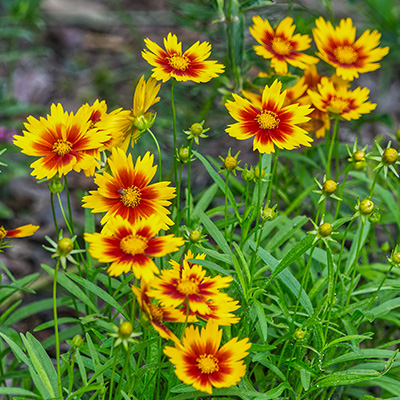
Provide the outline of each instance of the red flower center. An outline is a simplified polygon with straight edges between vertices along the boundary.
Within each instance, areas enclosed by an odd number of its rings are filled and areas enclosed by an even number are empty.
[[[68,141],[60,139],[56,139],[58,140],[53,144],[53,152],[62,157],[68,154],[72,151],[72,143]]]
[[[120,248],[124,253],[132,255],[144,254],[144,253],[148,246],[148,242],[147,239],[139,235],[131,235],[124,237],[120,242]]]
[[[344,45],[346,46],[339,46],[333,50],[334,55],[337,60],[340,64],[352,65],[353,64],[357,61],[358,57],[358,53],[356,52],[352,46]]]
[[[147,303],[148,306],[150,311],[151,317],[155,320],[159,322],[163,321],[164,313],[163,309],[160,307],[152,303]]]
[[[220,371],[219,370],[219,362],[217,358],[210,354],[201,354],[196,360],[197,366],[203,374],[209,374]]]
[[[141,199],[141,192],[139,188],[135,186],[126,189],[122,189],[122,187],[119,191],[120,195],[120,199],[124,205],[124,206],[133,208],[137,206],[140,203]]]
[[[276,128],[278,127],[280,122],[279,118],[277,118],[277,114],[271,111],[262,111],[255,119],[258,123],[260,128],[263,129],[267,129],[271,130]]]
[[[190,63],[190,61],[186,56],[182,55],[175,54],[170,57],[167,58],[169,65],[173,68],[179,70],[184,71],[189,67]]]
[[[347,109],[348,109],[350,103],[349,100],[341,97],[340,97],[335,96],[331,99],[329,107],[327,107],[328,111],[330,111],[336,114],[340,114]]]
[[[271,41],[272,48],[275,53],[279,55],[288,55],[290,54],[292,50],[292,46],[289,41],[281,37],[276,37]]]

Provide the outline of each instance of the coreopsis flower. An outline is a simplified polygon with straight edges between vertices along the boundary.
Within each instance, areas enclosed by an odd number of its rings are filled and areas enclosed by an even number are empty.
[[[188,259],[194,259],[193,253],[189,250],[181,265],[174,261],[169,261],[174,269],[165,269],[161,270],[160,275],[153,280],[149,294],[150,296],[155,298],[164,306],[168,306],[176,308],[187,302],[191,311],[195,313],[206,314],[210,312],[208,301],[219,294],[219,290],[228,286],[232,279],[231,277],[225,277],[217,276],[213,278],[206,276],[206,271],[199,265],[188,261]],[[204,260],[205,255],[196,255],[196,259]]]
[[[101,120],[107,116],[107,105],[104,100],[100,102],[97,98],[91,106],[87,103],[81,106],[78,110],[76,114],[78,115],[82,114],[82,118],[87,119],[90,123],[88,130],[92,130],[91,133],[93,134],[97,134],[98,126]],[[94,161],[90,167],[90,168],[83,170],[86,176],[93,176],[97,167],[98,169],[101,165],[99,161],[100,157],[100,151],[110,147],[111,139],[111,135],[108,140],[102,143],[101,147],[86,151],[87,154],[94,156]]]
[[[200,43],[199,41],[192,45],[189,49],[182,53],[182,43],[178,42],[177,35],[169,33],[164,40],[164,44],[165,50],[146,37],[145,42],[147,49],[142,50],[142,56],[150,65],[154,66],[152,76],[156,79],[165,82],[174,77],[178,81],[192,81],[196,83],[205,83],[216,77],[224,71],[224,66],[216,61],[205,60],[210,56],[211,50],[211,45],[207,42]]]
[[[194,312],[190,312],[189,315],[198,317],[206,321],[211,320],[217,321],[218,325],[225,326],[229,326],[238,322],[239,322],[239,318],[235,317],[233,312],[240,308],[238,301],[234,300],[229,296],[225,293],[220,292],[218,295],[211,297],[213,298],[205,302],[208,309],[206,313]],[[185,313],[185,305],[182,309],[182,312]]]
[[[147,111],[161,99],[157,96],[160,89],[161,85],[157,85],[157,81],[153,78],[150,78],[146,81],[142,75],[136,87],[133,100],[133,106],[131,110],[123,110],[120,108],[107,115],[99,125],[99,128],[103,129],[111,134],[112,139],[108,147],[109,151],[113,147],[120,147],[126,152],[130,143],[132,147],[145,131],[153,125],[156,114]]]
[[[185,335],[181,345],[176,344],[176,347],[165,347],[164,352],[170,359],[171,363],[175,365],[175,372],[178,378],[183,382],[194,387],[196,389],[211,394],[213,387],[220,388],[229,387],[237,384],[246,372],[246,367],[242,360],[248,355],[248,351],[251,345],[247,338],[240,340],[236,337],[231,340],[221,347],[222,331],[218,329],[218,324],[214,321],[209,320],[205,328],[200,329],[190,326],[185,330]]]
[[[10,230],[6,230],[1,224],[0,229],[0,247],[3,243],[3,239],[19,238],[31,236],[39,229],[39,226],[34,225],[30,224],[29,224]]]
[[[321,17],[316,20],[316,26],[313,30],[314,39],[319,51],[317,54],[321,59],[336,68],[336,73],[344,79],[349,81],[359,77],[359,73],[363,73],[376,70],[380,67],[379,61],[389,53],[389,47],[378,47],[382,35],[375,30],[371,32],[367,29],[356,41],[356,29],[353,25],[351,18],[341,20],[339,26],[334,27],[331,23],[326,21]]]
[[[171,340],[176,343],[180,343],[180,340],[176,336],[163,322],[167,322],[184,323],[185,321],[192,322],[197,321],[195,316],[187,316],[175,308],[162,306],[153,303],[148,294],[149,288],[148,284],[142,280],[140,289],[134,286],[131,287],[131,288],[137,299],[141,309],[147,316],[154,329],[158,332],[160,336],[167,340]]]
[[[334,115],[339,116],[346,120],[358,119],[363,114],[367,114],[376,108],[376,104],[367,101],[369,93],[369,89],[359,87],[352,91],[345,86],[335,86],[327,77],[323,77],[320,84],[318,84],[318,91],[308,90],[308,94],[311,98],[313,105],[320,110],[324,112],[328,112]]]
[[[90,191],[88,196],[83,197],[83,207],[87,208],[91,208],[94,213],[106,213],[100,222],[104,224],[112,218],[118,215],[131,223],[135,223],[141,218],[147,218],[153,214],[157,214],[163,224],[162,229],[168,229],[168,225],[173,225],[173,221],[168,216],[170,213],[166,207],[171,204],[169,200],[175,197],[175,188],[169,186],[170,182],[164,181],[149,185],[156,172],[157,167],[153,165],[154,156],[147,152],[143,158],[138,157],[134,167],[131,154],[127,155],[121,148],[112,148],[112,155],[108,160],[111,174],[105,171],[101,174],[96,174],[94,181],[99,188],[94,191]]]
[[[22,149],[22,153],[40,158],[31,164],[33,170],[31,174],[38,179],[46,178],[50,179],[57,174],[61,177],[72,170],[78,171],[90,169],[95,161],[95,159],[91,153],[103,146],[103,143],[109,139],[108,133],[99,131],[94,135],[92,128],[90,130],[91,122],[87,118],[87,113],[81,112],[76,114],[64,112],[63,108],[61,104],[51,105],[51,114],[47,116],[47,120],[41,117],[39,121],[30,115],[27,120],[29,122],[24,124],[26,129],[23,136],[14,135],[14,144]]]
[[[154,274],[158,274],[159,270],[151,258],[156,257],[162,257],[172,252],[178,251],[180,246],[184,244],[183,238],[167,235],[155,237],[162,228],[163,224],[159,219],[157,215],[152,215],[148,218],[139,220],[131,223],[118,215],[109,221],[106,226],[106,233],[85,233],[84,238],[89,244],[89,251],[92,256],[102,262],[111,264],[108,269],[108,273],[112,276],[117,276],[132,271],[137,279],[142,279],[149,281],[154,278]]]
[[[245,140],[254,137],[253,146],[253,150],[258,150],[262,153],[270,153],[275,151],[274,145],[281,149],[291,149],[301,146],[299,145],[309,146],[313,139],[309,137],[306,131],[297,125],[307,122],[310,118],[306,116],[311,113],[312,109],[308,106],[301,106],[297,104],[283,105],[286,97],[286,91],[281,92],[282,83],[277,80],[275,80],[270,87],[266,85],[263,91],[261,101],[254,103],[235,94],[233,96],[235,101],[227,101],[226,106],[232,117],[238,122],[228,126],[227,133],[231,136],[241,140]]]
[[[253,21],[254,25],[249,28],[252,35],[261,46],[253,46],[256,54],[266,59],[271,59],[271,66],[275,69],[276,73],[283,75],[287,75],[288,64],[301,69],[306,69],[308,65],[318,63],[318,58],[301,53],[310,47],[311,38],[307,35],[303,35],[299,34],[293,35],[296,27],[293,23],[292,17],[287,17],[280,22],[276,29],[272,28],[268,20],[264,20],[259,16],[254,16]]]

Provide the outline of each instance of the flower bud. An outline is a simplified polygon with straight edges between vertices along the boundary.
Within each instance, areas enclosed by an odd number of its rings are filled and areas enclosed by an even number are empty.
[[[233,157],[231,156],[227,156],[224,161],[224,166],[226,170],[230,171],[234,171],[238,165],[238,161]]]
[[[400,252],[396,252],[392,255],[392,259],[393,263],[399,266],[400,266]]]
[[[64,187],[64,182],[65,181],[61,182],[59,177],[60,176],[56,175],[50,180],[50,182],[48,186],[51,193],[55,194],[60,193],[63,191]]]
[[[195,123],[191,125],[190,129],[190,133],[195,137],[199,137],[203,132],[203,128],[202,124],[198,123]]]
[[[364,161],[358,161],[353,163],[353,166],[356,171],[361,171],[365,170],[365,169],[367,165],[368,164]]]
[[[318,232],[322,237],[327,237],[331,235],[333,229],[331,224],[329,223],[324,223],[318,227]]]
[[[261,212],[261,216],[263,220],[267,221],[271,221],[275,219],[278,213],[276,212],[275,207],[273,208],[265,207]]]
[[[249,182],[253,180],[254,178],[254,169],[252,168],[249,170],[245,168],[242,172],[241,177],[242,175],[243,180],[246,180],[244,181]]]
[[[359,150],[353,153],[353,160],[356,162],[365,161],[365,156],[366,156],[364,151],[360,150]]]
[[[369,215],[373,212],[374,208],[374,204],[371,200],[367,199],[364,199],[360,204],[359,209],[362,215]]]
[[[400,128],[398,129],[397,130],[395,134],[397,140],[400,141]]]
[[[294,334],[294,338],[297,340],[302,340],[304,339],[306,335],[306,331],[300,328],[301,329],[297,329]]]
[[[375,212],[372,213],[368,218],[369,222],[373,224],[376,224],[380,222],[381,215],[380,213],[375,211]]]
[[[179,150],[178,157],[179,155],[179,159],[182,163],[186,163],[190,160],[189,159],[190,156],[189,147],[182,146]]]
[[[383,244],[382,242],[381,248],[383,252],[388,252],[390,249],[391,248],[389,243],[388,242],[384,242]]]
[[[337,188],[337,183],[332,180],[328,180],[323,183],[323,190],[326,194],[330,195],[336,192]]]
[[[192,243],[196,243],[200,241],[201,237],[201,232],[200,232],[197,230],[192,230],[189,235],[189,238]]]
[[[382,159],[386,164],[391,165],[395,164],[397,162],[399,154],[398,154],[397,150],[396,150],[392,148],[388,148],[383,152]]]
[[[118,330],[118,334],[120,338],[126,339],[130,337],[133,332],[133,327],[131,323],[127,321],[125,321],[119,326]]]
[[[59,239],[57,246],[57,250],[59,255],[60,254],[62,256],[66,256],[73,250],[74,246],[73,241],[69,238],[64,238],[60,240]]]
[[[257,166],[254,170],[254,176],[256,180],[260,179],[260,168]],[[261,169],[261,178],[262,180],[265,176],[265,170],[263,169]]]
[[[83,337],[82,339],[81,335],[75,335],[72,340],[72,343],[74,347],[78,348],[82,346],[83,342]]]

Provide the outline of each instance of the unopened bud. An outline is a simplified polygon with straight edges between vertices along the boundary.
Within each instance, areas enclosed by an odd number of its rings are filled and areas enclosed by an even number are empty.
[[[274,208],[265,207],[261,212],[261,217],[266,221],[271,221],[275,219],[277,215],[278,214]]]
[[[306,331],[300,328],[301,329],[296,330],[294,334],[294,338],[297,340],[302,340],[304,339],[306,335]]]
[[[254,176],[257,180],[260,179],[260,168],[257,166],[254,170]],[[261,178],[262,180],[265,176],[265,170],[263,169],[261,169]]]
[[[200,232],[197,230],[192,230],[189,235],[189,238],[192,243],[196,243],[200,241],[201,237],[201,232]]]
[[[179,154],[179,160],[183,163],[185,163],[189,161],[190,154],[189,147],[186,147],[182,146],[179,150],[178,156]]]
[[[133,327],[131,323],[127,321],[125,321],[120,325],[118,329],[118,333],[120,337],[126,339],[130,337],[133,331]]]
[[[59,241],[57,245],[57,250],[59,254],[63,256],[66,256],[73,250],[74,246],[73,241],[69,238],[64,238],[60,240]]]
[[[329,223],[324,223],[318,227],[318,232],[322,237],[327,237],[331,235],[333,229],[331,224]]]
[[[231,156],[227,156],[224,161],[224,166],[226,170],[230,171],[234,171],[236,168],[238,164],[238,162],[235,158]]]
[[[203,132],[203,128],[202,124],[198,123],[193,123],[190,128],[190,132],[193,136],[197,137],[201,135]]]
[[[371,200],[367,199],[364,199],[360,204],[359,209],[362,215],[369,215],[373,212],[374,208],[374,204]]]
[[[385,150],[382,156],[382,159],[386,164],[391,165],[395,164],[397,162],[399,153],[398,155],[398,151],[392,148],[389,148]]]
[[[82,339],[81,335],[75,335],[72,340],[72,343],[74,347],[78,348],[82,346],[83,342],[83,337]]]
[[[332,180],[328,180],[323,183],[323,191],[329,195],[335,193],[337,189],[337,183]]]
[[[400,265],[400,252],[397,252],[393,254],[392,259],[392,260],[396,265]]]
[[[366,156],[364,151],[360,150],[359,150],[353,153],[353,159],[355,162],[364,161],[365,161],[365,156]]]

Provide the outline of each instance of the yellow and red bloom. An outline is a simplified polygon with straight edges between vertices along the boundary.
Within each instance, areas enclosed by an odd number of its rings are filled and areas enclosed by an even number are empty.
[[[174,269],[165,269],[160,271],[160,276],[155,278],[152,282],[149,295],[155,298],[164,306],[174,307],[175,308],[187,302],[191,311],[195,313],[206,314],[210,312],[208,301],[219,294],[220,289],[228,286],[232,279],[231,277],[225,277],[217,276],[213,278],[205,276],[206,272],[201,266],[188,261],[188,259],[194,259],[194,255],[189,250],[181,265],[174,261],[170,262]],[[196,255],[196,259],[204,260],[205,255]]]
[[[106,226],[106,234],[102,233],[85,233],[84,238],[90,244],[89,249],[90,254],[101,262],[107,263],[111,263],[108,269],[108,273],[112,276],[117,276],[132,271],[137,279],[143,279],[148,282],[159,272],[158,268],[152,260],[153,257],[161,257],[172,252],[178,251],[180,246],[184,244],[183,238],[167,235],[155,237],[162,228],[163,224],[156,214],[146,218],[132,223],[117,216],[109,221]]]
[[[147,218],[152,215],[157,215],[163,224],[161,229],[168,229],[168,225],[173,225],[173,221],[168,216],[170,213],[166,207],[171,204],[169,200],[175,197],[175,188],[169,186],[170,182],[164,181],[149,185],[156,172],[157,167],[153,165],[154,156],[147,152],[142,160],[139,156],[134,167],[131,154],[127,155],[121,148],[112,148],[112,155],[108,160],[111,174],[105,171],[101,174],[96,174],[94,181],[99,187],[96,191],[90,191],[88,196],[83,197],[83,207],[87,208],[91,208],[94,213],[106,213],[100,222],[104,224],[112,218],[118,215],[131,223],[135,223],[141,218]]]
[[[165,339],[174,341],[174,343],[180,343],[180,340],[176,336],[164,323],[165,322],[185,323],[186,319],[186,315],[183,315],[179,310],[169,307],[160,306],[152,302],[152,301],[148,294],[149,288],[148,284],[142,280],[140,289],[134,286],[131,287],[137,299],[141,309],[147,316],[151,324],[158,333]],[[188,316],[187,322],[194,322],[197,318],[193,316]]]
[[[308,93],[315,107],[324,112],[328,112],[335,115],[339,115],[344,119],[351,120],[360,118],[361,114],[367,114],[376,108],[376,104],[367,101],[369,93],[368,89],[359,87],[352,91],[347,88],[347,86],[335,86],[333,82],[326,77],[323,77],[320,84],[317,85],[318,91],[309,90]]]
[[[356,41],[356,29],[353,25],[351,18],[341,20],[339,26],[334,27],[331,23],[326,21],[321,17],[316,20],[316,26],[313,30],[314,39],[319,51],[317,54],[321,59],[336,68],[336,73],[344,79],[350,81],[359,76],[359,73],[363,73],[376,70],[380,67],[379,61],[389,53],[389,47],[378,47],[382,35],[375,30],[371,32],[367,29]]]
[[[251,345],[247,338],[240,340],[236,337],[220,347],[222,336],[222,330],[218,330],[218,324],[214,321],[208,321],[206,327],[201,329],[190,326],[185,330],[185,335],[181,345],[178,344],[174,347],[165,347],[164,352],[170,359],[171,363],[175,365],[175,372],[178,378],[183,382],[194,387],[198,390],[212,394],[212,387],[221,388],[229,387],[237,384],[246,372],[246,367],[242,360],[248,355],[248,351]]]
[[[22,153],[40,158],[30,165],[34,169],[31,174],[38,179],[46,178],[50,179],[58,173],[59,178],[72,170],[78,171],[90,169],[95,159],[90,153],[100,148],[110,138],[106,132],[98,132],[94,134],[90,127],[91,122],[87,118],[87,113],[82,113],[76,114],[64,112],[63,108],[61,104],[55,105],[54,103],[51,107],[51,114],[47,116],[47,119],[41,118],[38,120],[31,116],[28,117],[28,123],[24,123],[26,130],[23,136],[14,135],[14,144],[22,149]]]
[[[216,61],[205,60],[210,56],[211,50],[211,45],[207,42],[197,42],[191,46],[188,50],[182,53],[182,43],[178,41],[177,36],[170,33],[164,39],[164,50],[154,42],[147,38],[144,40],[147,48],[142,51],[142,56],[150,65],[154,66],[152,76],[156,79],[165,82],[174,77],[178,81],[192,81],[198,83],[205,83],[216,77],[224,71],[224,66]]]
[[[206,321],[211,320],[216,321],[218,325],[225,326],[229,326],[240,321],[232,312],[240,308],[238,301],[234,300],[229,296],[225,293],[220,292],[218,295],[211,297],[213,298],[205,302],[208,309],[206,313],[202,313],[196,312],[194,313],[190,312],[189,315],[198,317]],[[182,312],[185,313],[185,305],[182,309]]]
[[[3,227],[5,226],[0,226],[0,244],[3,239],[8,238],[19,238],[31,236],[39,229],[39,226],[34,225],[30,224],[28,224],[11,230],[7,230]]]
[[[149,108],[159,101],[161,97],[157,97],[161,85],[157,85],[157,81],[153,78],[149,78],[146,82],[143,75],[137,84],[133,101],[133,108],[129,110],[118,109],[107,115],[99,125],[99,128],[103,129],[109,132],[112,138],[108,148],[109,149],[116,146],[120,147],[126,152],[131,141],[132,148],[142,133],[152,126],[156,114],[148,112]]]
[[[271,66],[275,69],[276,73],[284,75],[287,74],[288,64],[301,69],[306,69],[308,65],[317,63],[318,59],[300,52],[307,50],[310,46],[311,38],[307,35],[303,35],[299,34],[293,35],[296,27],[293,24],[293,18],[287,17],[281,21],[275,30],[272,28],[268,20],[264,20],[259,16],[254,16],[253,21],[254,25],[249,28],[252,35],[261,46],[253,46],[256,54],[266,59],[271,59]]]
[[[233,96],[235,101],[227,101],[226,106],[230,114],[238,122],[228,126],[227,133],[231,136],[241,140],[245,140],[254,137],[253,146],[253,150],[258,150],[262,153],[270,153],[275,151],[274,145],[281,149],[291,149],[301,146],[299,145],[309,146],[313,139],[307,135],[306,131],[297,125],[307,122],[310,118],[306,116],[312,112],[312,107],[295,104],[284,106],[284,102],[286,97],[286,91],[281,92],[282,84],[276,79],[270,87],[265,86],[260,103],[255,104],[235,94]]]

